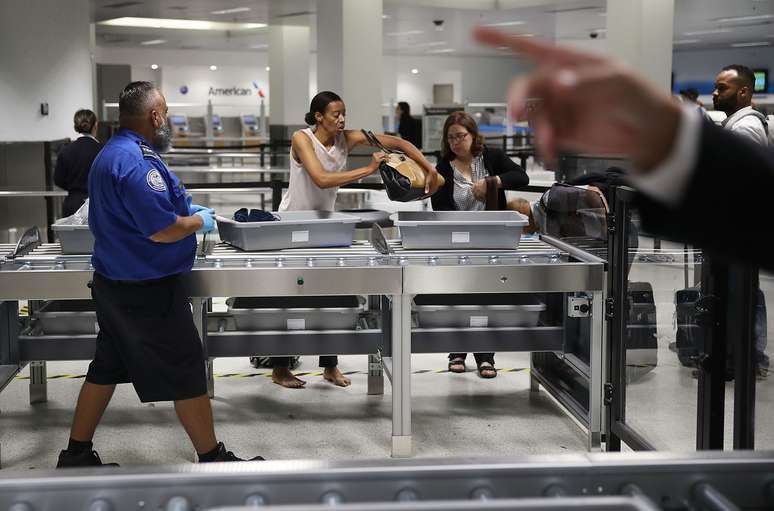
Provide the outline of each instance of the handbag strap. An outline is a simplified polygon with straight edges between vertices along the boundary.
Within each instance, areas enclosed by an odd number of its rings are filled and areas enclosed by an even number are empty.
[[[486,189],[486,193],[485,210],[496,210],[499,208],[498,191],[498,184],[496,176],[487,176],[485,179]]]

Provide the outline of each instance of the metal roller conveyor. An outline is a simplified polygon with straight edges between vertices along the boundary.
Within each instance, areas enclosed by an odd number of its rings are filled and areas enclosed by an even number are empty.
[[[774,503],[774,460],[769,453],[745,451],[723,453],[718,451],[680,455],[661,453],[637,453],[489,459],[483,462],[467,459],[405,460],[388,464],[379,461],[339,462],[309,461],[271,461],[236,464],[206,464],[164,467],[143,467],[56,471],[37,471],[13,474],[0,479],[0,508],[22,511],[61,509],[246,510],[250,509],[403,511],[480,510],[544,511],[575,510],[643,511],[708,509],[730,511],[741,509],[770,509]]]
[[[573,320],[587,323],[590,338],[587,364],[571,364],[588,383],[588,401],[579,405],[561,394],[562,385],[553,385],[534,371],[533,391],[540,382],[589,430],[589,449],[599,448],[602,430],[602,311],[605,276],[604,260],[550,238],[523,237],[517,250],[405,250],[398,241],[389,240],[387,253],[380,253],[370,242],[356,241],[349,247],[317,248],[246,252],[220,242],[208,248],[204,255],[197,255],[193,271],[184,276],[184,283],[192,299],[194,315],[209,361],[210,394],[213,390],[212,357],[227,356],[315,354],[370,354],[373,362],[381,362],[392,384],[392,455],[398,457],[412,456],[410,381],[412,352],[474,351],[497,351],[564,352],[564,307],[561,297],[572,292],[587,304],[585,317]],[[90,299],[89,283],[93,272],[89,255],[63,255],[57,242],[35,245],[23,255],[0,261],[0,298],[4,322],[18,324],[18,300],[30,300],[32,323],[21,335],[12,333],[1,340],[0,364],[17,368],[27,361],[90,359],[94,349],[95,333],[48,335],[40,332],[36,317],[41,300]],[[309,297],[355,295],[372,297],[368,311],[362,314],[357,328],[346,330],[302,330],[245,331],[220,326],[208,333],[208,317],[218,316],[207,312],[209,297]],[[471,323],[470,328],[424,328],[411,324],[414,295],[435,295],[517,294],[524,293],[548,293],[560,298],[547,308],[552,321],[535,324],[491,327]],[[45,364],[31,375],[31,385],[40,385],[36,399],[45,401]],[[369,393],[380,393],[381,375],[373,380],[369,377]]]

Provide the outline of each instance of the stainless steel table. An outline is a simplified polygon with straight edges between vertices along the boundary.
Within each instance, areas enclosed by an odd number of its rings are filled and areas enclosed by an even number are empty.
[[[263,252],[243,252],[221,243],[206,255],[197,258],[193,271],[184,278],[189,294],[194,298],[194,318],[205,343],[207,338],[205,306],[209,296],[274,296],[373,295],[388,297],[390,304],[390,350],[383,360],[385,370],[392,382],[392,456],[407,457],[413,454],[411,415],[411,367],[412,339],[431,335],[411,326],[411,302],[415,294],[585,292],[592,293],[592,330],[590,403],[588,415],[589,449],[599,448],[602,419],[602,308],[605,277],[603,265],[598,259],[569,247],[558,247],[541,240],[524,238],[518,250],[473,250],[436,252],[403,250],[398,241],[391,242],[394,254],[380,255],[366,242],[356,242],[348,248],[300,249]],[[70,299],[91,298],[87,286],[93,272],[88,255],[62,256],[58,244],[43,244],[22,258],[0,264],[0,301]],[[508,334],[518,336],[518,328]]]

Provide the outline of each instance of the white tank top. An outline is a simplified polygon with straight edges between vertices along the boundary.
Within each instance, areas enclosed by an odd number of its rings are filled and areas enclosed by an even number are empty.
[[[338,187],[323,189],[316,185],[307,171],[302,164],[296,161],[291,147],[290,156],[290,169],[289,186],[283,197],[278,211],[308,210],[327,211],[333,211],[336,199]],[[317,157],[321,164],[324,171],[329,172],[340,172],[346,169],[348,153],[346,139],[344,133],[337,134],[333,145],[329,150],[319,141],[310,128],[301,130],[311,139]]]

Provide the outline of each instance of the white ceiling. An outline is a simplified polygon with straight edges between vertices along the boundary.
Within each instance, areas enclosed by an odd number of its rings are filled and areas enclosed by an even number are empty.
[[[532,34],[554,40],[588,40],[590,32],[606,27],[606,0],[384,0],[383,45],[385,54],[439,55],[498,54],[497,50],[479,47],[470,41],[470,29],[478,23],[524,22],[504,27],[508,31]],[[315,49],[317,0],[92,0],[92,20],[97,21],[126,16],[309,25],[312,30],[312,45]],[[774,0],[676,0],[674,37],[676,50],[727,48],[734,43],[774,42]],[[267,29],[226,31],[167,30],[147,28],[129,28],[97,25],[97,44],[101,46],[142,47],[141,42],[162,39],[164,43],[152,46],[158,48],[217,50],[228,51],[265,51],[268,40]],[[722,19],[742,16],[772,16],[764,19],[728,21]],[[212,12],[245,7],[250,10],[224,14]],[[443,20],[443,31],[437,31],[433,20]]]

